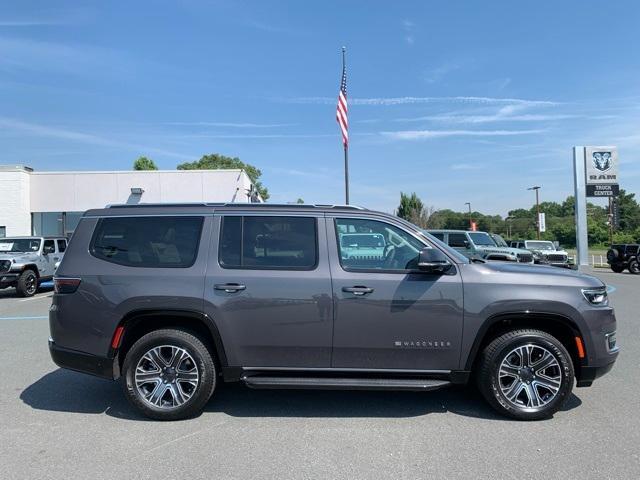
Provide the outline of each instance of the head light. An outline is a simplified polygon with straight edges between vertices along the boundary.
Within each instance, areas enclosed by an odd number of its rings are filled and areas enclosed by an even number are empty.
[[[608,305],[608,297],[606,287],[598,287],[600,288],[586,289],[582,289],[582,293],[584,297],[590,304],[600,306],[604,306]]]

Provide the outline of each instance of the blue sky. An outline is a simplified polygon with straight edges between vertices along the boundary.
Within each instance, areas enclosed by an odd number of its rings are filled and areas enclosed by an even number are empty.
[[[321,2],[250,1],[242,2],[159,1],[113,2],[0,1],[0,164],[21,163],[39,170],[127,170],[138,155],[151,156],[163,170],[212,152],[235,156],[260,168],[273,201],[343,203],[342,146],[334,112],[340,77],[340,46],[347,45],[350,112],[352,202],[389,212],[396,207],[400,191],[417,192],[428,206],[464,210],[466,201],[482,212],[504,214],[511,208],[530,206],[534,197],[525,187],[542,184],[541,200],[561,200],[572,192],[571,145],[617,145],[620,151],[622,187],[637,193],[640,183],[640,60],[636,52],[640,41],[640,3],[634,1],[440,2],[325,1]]]

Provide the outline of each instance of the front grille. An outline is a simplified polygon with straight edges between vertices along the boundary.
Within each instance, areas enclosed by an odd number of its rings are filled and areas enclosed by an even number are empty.
[[[550,254],[546,256],[547,260],[551,262],[561,262],[563,263],[567,261],[567,259],[566,255],[560,254]]]
[[[530,254],[518,254],[517,259],[518,257],[518,262],[525,263],[531,263],[533,260],[533,256]]]
[[[0,260],[0,272],[5,272],[9,271],[11,265],[11,261],[9,260]]]

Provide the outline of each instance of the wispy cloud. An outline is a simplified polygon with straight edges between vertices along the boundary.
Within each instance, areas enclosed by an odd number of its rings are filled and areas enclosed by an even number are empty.
[[[502,115],[498,113],[491,115],[437,115],[408,118],[403,118],[393,119],[397,122],[412,122],[431,121],[444,123],[461,124],[477,124],[507,121],[520,122],[539,122],[561,120],[579,118],[583,116],[572,114],[533,114],[511,115]]]
[[[272,124],[248,123],[220,122],[210,122],[202,121],[200,122],[167,122],[166,125],[183,126],[193,126],[216,127],[220,127],[237,128],[241,129],[246,128],[268,128],[287,127],[296,126],[297,124],[290,123]]]
[[[336,134],[194,134],[190,135],[181,135],[180,138],[187,138],[232,139],[279,139],[286,138],[293,139],[298,138],[302,139],[309,138],[315,138],[336,137]]]
[[[463,163],[459,163],[457,164],[452,164],[450,167],[451,170],[477,170],[483,168],[483,166],[479,164]]]
[[[402,21],[402,26],[404,33],[404,38],[406,43],[410,46],[415,43],[415,38],[414,34],[415,30],[415,23],[407,19]]]
[[[0,117],[0,128],[16,132],[39,137],[47,137],[59,140],[65,140],[101,146],[123,148],[140,152],[145,152],[154,153],[171,157],[184,159],[189,157],[189,155],[160,148],[120,141],[116,139],[88,133],[57,127],[32,123],[12,118],[4,117]]]
[[[427,83],[436,83],[443,79],[448,73],[452,72],[461,68],[460,64],[448,62],[431,70],[425,75],[425,79]]]
[[[516,98],[483,97],[473,96],[430,97],[421,97],[405,96],[403,97],[385,97],[363,98],[349,98],[349,104],[354,105],[383,106],[405,105],[410,104],[447,103],[474,104],[492,105],[493,104],[510,104],[524,106],[554,106],[559,104],[557,102],[542,100],[532,100]],[[335,103],[335,98],[331,97],[294,97],[292,98],[282,98],[277,100],[288,103],[305,104],[331,104]]]
[[[413,130],[380,132],[381,135],[396,140],[419,140],[459,136],[482,137],[495,137],[506,136],[527,135],[538,134],[545,131],[537,128],[537,130]]]
[[[135,67],[135,63],[114,50],[86,45],[78,45],[49,42],[9,37],[0,37],[0,70],[12,71],[17,70],[50,71],[69,73],[95,73],[96,71],[113,73],[126,72],[130,73]]]

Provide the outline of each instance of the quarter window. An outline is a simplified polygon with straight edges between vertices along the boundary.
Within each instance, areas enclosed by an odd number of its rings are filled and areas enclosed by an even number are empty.
[[[66,249],[66,241],[64,240],[57,240],[58,251],[59,253],[63,253]]]
[[[410,234],[388,223],[365,219],[348,219],[338,218],[335,222],[341,266],[346,270],[387,270],[404,272],[416,269],[419,252],[426,246]]]
[[[245,216],[224,216],[222,220],[222,227],[219,246],[219,263],[224,268],[269,269],[310,270],[316,267],[318,258],[317,247],[317,223],[315,218],[309,217]]]
[[[104,218],[99,221],[90,246],[91,252],[94,256],[106,261],[126,266],[154,268],[164,267],[185,268],[194,264],[197,254],[203,221],[203,217],[120,217]]]
[[[465,248],[468,244],[467,238],[465,234],[461,233],[449,233],[448,238],[448,245],[455,248]]]

